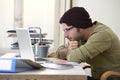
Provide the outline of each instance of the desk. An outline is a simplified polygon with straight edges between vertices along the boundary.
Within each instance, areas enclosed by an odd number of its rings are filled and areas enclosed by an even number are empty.
[[[39,70],[34,70],[18,73],[0,73],[0,80],[87,80],[86,74],[85,73],[83,69],[79,66],[74,66],[74,68],[63,70],[56,70],[50,69],[42,68]]]
[[[87,80],[87,75],[86,74],[80,65],[76,65],[78,66],[74,66],[73,68],[64,70],[56,70],[44,68],[38,69],[40,70],[35,70],[27,71],[19,73],[0,73],[0,80]],[[55,58],[49,58],[49,60],[53,61]],[[12,55],[13,56],[8,56],[10,57],[14,56]]]

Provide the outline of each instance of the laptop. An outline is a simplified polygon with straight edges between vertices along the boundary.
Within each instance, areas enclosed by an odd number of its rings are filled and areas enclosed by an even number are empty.
[[[28,59],[34,61],[42,61],[40,62],[44,61],[47,61],[47,59],[43,58],[38,58],[33,51],[32,43],[31,40],[30,36],[29,29],[25,28],[17,28],[16,31],[18,42],[19,46],[19,50],[21,58],[22,59]]]
[[[21,58],[22,59],[29,59],[33,61],[35,61],[33,50],[30,37],[29,30],[25,28],[17,28],[16,31],[18,42],[19,46],[19,50]]]
[[[33,51],[30,37],[29,30],[24,28],[17,28],[16,31],[18,40],[20,53],[21,57],[22,60],[23,58],[23,62],[24,61],[30,64],[30,63],[34,64],[37,63],[41,63],[41,61],[43,61],[43,65],[42,63],[41,65],[48,68],[57,69],[68,69],[74,67],[71,65],[60,65],[52,62],[46,59],[42,58],[38,58],[39,61],[36,62],[36,60],[34,56],[34,52]],[[33,66],[37,67],[41,67],[42,66],[36,65]],[[32,61],[29,61],[30,60]]]

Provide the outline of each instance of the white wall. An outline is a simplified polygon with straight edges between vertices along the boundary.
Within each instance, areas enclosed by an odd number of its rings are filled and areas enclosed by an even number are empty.
[[[96,20],[101,22],[111,27],[113,30],[119,37],[120,39],[120,7],[119,9],[120,5],[120,0],[73,0],[73,6],[80,6],[85,7],[88,12],[89,12],[91,17],[93,20],[94,21]]]

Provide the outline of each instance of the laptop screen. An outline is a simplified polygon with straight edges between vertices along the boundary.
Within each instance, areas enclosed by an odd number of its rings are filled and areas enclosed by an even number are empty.
[[[22,59],[29,59],[35,61],[34,56],[34,55],[33,51],[30,37],[29,30],[24,28],[17,28],[16,31],[18,41],[19,47],[19,51]]]

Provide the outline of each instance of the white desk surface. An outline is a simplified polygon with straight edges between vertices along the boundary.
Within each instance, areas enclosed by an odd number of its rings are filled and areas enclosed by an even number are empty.
[[[76,65],[78,66],[74,66],[74,67],[70,69],[60,70],[50,69],[46,68],[42,68],[38,70],[34,70],[28,71],[17,73],[0,73],[0,80],[87,80],[87,75],[86,74],[80,65]],[[14,56],[12,55],[13,56],[8,56],[10,57]]]
[[[3,80],[7,80],[5,79],[11,80],[15,80],[13,79],[17,80],[16,79],[18,80],[21,79],[19,80],[24,79],[25,80],[30,79],[35,80],[33,79],[38,80],[87,80],[87,76],[84,71],[80,66],[74,66],[74,68],[63,70],[56,70],[44,68],[42,70],[42,68],[39,70],[35,70],[27,71],[19,73],[0,73],[0,79]]]
[[[35,73],[42,75],[86,75],[83,69],[79,66],[74,66],[73,68],[69,69],[61,70],[47,69],[48,68],[40,70],[35,70],[26,72],[18,73],[19,74],[37,74]]]

